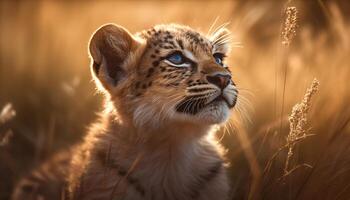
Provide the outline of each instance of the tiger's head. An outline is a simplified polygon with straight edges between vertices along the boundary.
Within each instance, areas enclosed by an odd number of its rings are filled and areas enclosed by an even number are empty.
[[[158,25],[152,28],[133,35],[123,27],[112,24],[108,24],[99,28],[93,35],[90,41],[89,48],[93,63],[92,72],[96,82],[109,98],[118,114],[119,118],[125,122],[138,126],[161,126],[169,123],[180,122],[198,125],[207,125],[218,124],[226,121],[237,101],[238,91],[232,79],[232,75],[225,61],[230,49],[229,43],[230,33],[226,28],[219,27],[211,34],[206,36],[188,27],[174,24],[166,25]]]

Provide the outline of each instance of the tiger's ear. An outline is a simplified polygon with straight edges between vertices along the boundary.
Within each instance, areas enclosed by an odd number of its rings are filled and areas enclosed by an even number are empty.
[[[101,27],[93,34],[89,44],[89,51],[93,61],[92,68],[92,72],[96,79],[97,78],[104,88],[109,91],[118,85],[118,84],[128,77],[128,70],[136,64],[141,55],[143,50],[142,46],[142,41],[139,41],[124,28],[120,26],[112,24],[108,24]]]

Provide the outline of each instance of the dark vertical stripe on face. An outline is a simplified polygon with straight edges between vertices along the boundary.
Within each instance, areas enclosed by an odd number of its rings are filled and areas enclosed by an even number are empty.
[[[181,49],[184,50],[184,48],[182,40],[177,40],[178,43]]]
[[[197,71],[198,67],[197,63],[192,61],[191,64],[192,67],[191,72],[194,73]]]

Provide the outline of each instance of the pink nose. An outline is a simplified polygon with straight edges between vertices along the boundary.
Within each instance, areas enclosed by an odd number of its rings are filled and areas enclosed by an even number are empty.
[[[208,82],[213,84],[217,86],[221,89],[223,89],[230,83],[231,77],[230,75],[224,74],[226,75],[220,74],[216,74],[218,75],[211,76],[207,76],[206,78]]]

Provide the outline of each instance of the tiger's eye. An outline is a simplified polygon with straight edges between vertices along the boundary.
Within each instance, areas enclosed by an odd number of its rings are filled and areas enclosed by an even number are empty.
[[[220,53],[216,53],[212,56],[215,58],[216,63],[222,66],[224,65],[223,62],[224,55]]]
[[[169,61],[174,64],[178,64],[177,65],[185,63],[184,62],[184,58],[182,54],[178,53],[175,53],[171,55],[166,59]]]

